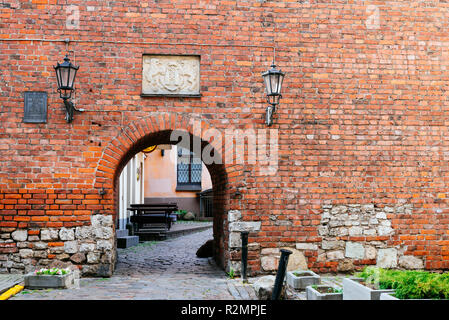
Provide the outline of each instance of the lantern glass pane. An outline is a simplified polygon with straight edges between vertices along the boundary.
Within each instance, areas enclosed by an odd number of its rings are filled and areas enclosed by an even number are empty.
[[[270,75],[268,74],[264,76],[264,79],[266,91],[267,94],[271,94],[272,91],[271,88]]]
[[[69,73],[69,68],[65,67],[60,67],[59,71],[60,73],[61,83],[61,87],[68,87]]]
[[[284,76],[285,75],[281,74],[280,73],[279,78],[278,91],[277,89],[278,94],[281,94],[282,85],[283,83]]]
[[[60,71],[60,69],[59,68],[55,68],[56,78],[57,76],[57,80],[58,90],[61,86]]]
[[[277,73],[275,73],[270,75],[271,81],[272,94],[278,94],[279,92],[278,88],[279,82],[279,74]]]
[[[74,82],[76,74],[76,69],[71,69],[70,72],[68,81],[68,85],[70,88],[74,88]]]

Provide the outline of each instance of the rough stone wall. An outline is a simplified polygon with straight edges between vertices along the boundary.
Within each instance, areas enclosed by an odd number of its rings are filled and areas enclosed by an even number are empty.
[[[382,208],[371,204],[362,205],[358,204],[348,205],[324,205],[320,223],[318,227],[319,242],[299,242],[290,247],[283,247],[293,252],[289,257],[288,270],[305,269],[312,268],[318,271],[351,272],[358,270],[367,265],[374,265],[384,268],[415,269],[423,269],[425,264],[422,255],[415,251],[415,246],[407,246],[405,241],[397,241],[399,233],[392,228],[390,219],[397,218],[402,215],[411,215],[413,211],[412,205],[408,204],[392,207],[387,206]],[[264,272],[275,272],[278,266],[280,253],[278,248],[262,248],[260,252],[261,256],[261,267]],[[241,244],[239,232],[232,233],[229,242],[231,247],[239,248]],[[246,224],[246,231],[258,231],[261,226]],[[253,243],[248,250],[256,250],[260,248],[259,244]],[[239,222],[230,222],[230,229],[235,229]],[[231,212],[230,216],[235,217],[235,213]],[[236,263],[237,271],[241,266]]]
[[[7,271],[13,273],[27,273],[42,267],[49,267],[79,265],[81,274],[85,276],[91,275],[100,276],[110,276],[113,270],[113,266],[110,262],[115,260],[113,221],[111,215],[107,216],[99,214],[91,216],[91,224],[87,226],[68,228],[41,228],[39,234],[37,234],[25,229],[17,229],[11,232],[2,234],[3,243],[6,244],[5,248],[12,248],[9,252],[8,259],[4,262],[0,271],[4,272]]]
[[[286,74],[281,103],[276,111],[272,128],[278,130],[279,158],[276,174],[268,175],[259,164],[235,164],[222,167],[226,174],[214,174],[224,204],[214,225],[223,261],[239,261],[239,251],[226,243],[234,238],[241,223],[257,224],[258,229],[250,233],[250,242],[254,247],[250,255],[251,272],[269,272],[276,263],[276,250],[285,246],[297,250],[298,266],[306,258],[308,267],[320,271],[329,271],[386,260],[396,252],[397,264],[415,262],[410,256],[420,259],[427,269],[449,269],[448,169],[449,149],[447,81],[449,38],[446,23],[449,17],[449,4],[441,1],[385,1],[373,3],[365,1],[225,1],[161,0],[69,1],[78,9],[79,25],[71,24],[76,15],[66,2],[43,0],[0,2],[0,269],[7,272],[21,270],[12,264],[44,263],[48,260],[70,262],[73,254],[64,252],[64,244],[73,240],[41,241],[42,230],[71,230],[91,226],[92,216],[115,216],[116,203],[114,178],[132,154],[157,141],[152,133],[179,128],[190,128],[189,118],[202,119],[206,128],[267,129],[264,122],[266,103],[261,75],[272,63],[273,43],[276,47],[276,63]],[[201,63],[200,97],[141,97],[143,54],[178,54],[199,55]],[[72,124],[64,121],[64,107],[55,89],[56,82],[53,67],[67,52],[75,64],[80,65],[73,102],[85,113],[76,113]],[[47,124],[22,123],[25,91],[44,91],[48,93],[48,111]],[[341,206],[350,208],[360,208],[359,218],[365,215],[364,206],[375,205],[368,215],[379,224],[338,226],[344,213],[331,213]],[[397,208],[411,204],[411,213],[385,212],[387,218],[376,218],[379,208]],[[241,211],[240,225],[229,226],[227,214],[229,210]],[[19,249],[27,257],[39,255],[24,263],[19,261]],[[93,238],[80,240],[79,246],[98,242]],[[329,234],[321,234],[326,219]],[[86,262],[76,264],[82,268],[88,267],[86,250]],[[107,250],[97,258],[106,260]]]
[[[326,266],[326,263],[330,264],[338,271],[353,271],[357,266],[374,264],[384,268],[394,268],[399,267],[420,269],[425,266],[420,256],[415,256],[404,246],[394,240],[397,236],[396,232],[391,226],[392,224],[390,220],[404,214],[411,215],[413,208],[410,204],[393,207],[378,207],[372,204],[362,205],[354,204],[350,205],[323,205],[323,212],[318,230],[318,234],[323,238],[316,250],[316,258],[317,266]]]

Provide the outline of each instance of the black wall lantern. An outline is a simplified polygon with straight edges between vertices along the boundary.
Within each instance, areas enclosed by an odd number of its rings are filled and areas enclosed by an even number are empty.
[[[63,99],[66,110],[66,120],[69,124],[73,119],[73,114],[75,109],[74,104],[69,100],[74,90],[74,84],[77,71],[80,67],[73,65],[67,55],[66,55],[63,63],[59,64],[58,62],[55,68],[58,86],[58,91],[62,99]]]
[[[274,61],[270,69],[262,74],[264,80],[267,96],[267,100],[270,105],[266,110],[266,124],[271,127],[273,120],[273,114],[276,110],[276,106],[278,105],[281,98],[282,97],[281,92],[282,85],[285,74],[280,70],[276,69],[276,64],[275,66]]]

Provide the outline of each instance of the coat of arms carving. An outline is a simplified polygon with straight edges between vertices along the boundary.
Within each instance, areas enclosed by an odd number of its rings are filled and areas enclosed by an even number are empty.
[[[199,56],[187,56],[165,55],[143,55],[142,95],[200,95],[200,69]]]

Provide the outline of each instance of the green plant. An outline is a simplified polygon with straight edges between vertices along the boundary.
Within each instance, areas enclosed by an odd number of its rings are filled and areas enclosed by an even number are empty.
[[[229,270],[228,276],[230,279],[234,279],[236,275],[235,276],[235,272],[233,268],[231,266],[230,268],[230,272]]]
[[[326,287],[321,287],[321,288],[317,285],[312,285],[311,287],[316,290],[322,293],[341,293],[344,291],[340,288]],[[325,289],[327,290],[322,290]]]
[[[104,281],[108,281],[111,279],[109,278],[97,278],[99,279],[95,279],[94,281],[98,281],[99,282]]]
[[[70,269],[66,268],[68,269],[50,268],[52,269],[41,268],[43,269],[35,270],[34,273],[36,275],[64,275],[70,273]]]
[[[186,210],[178,210],[174,212],[178,217],[178,219],[182,220],[187,212]]]
[[[150,247],[156,244],[157,242],[158,244],[158,241],[154,241],[155,240],[151,241],[145,241],[138,244],[139,247]]]
[[[449,274],[441,274],[422,271],[410,271],[390,270],[372,267],[366,267],[363,271],[356,274],[357,277],[363,278],[366,282],[371,283],[377,282],[380,289],[395,289],[395,297],[402,299],[449,299]]]
[[[293,272],[293,275],[297,276],[295,277],[310,276],[310,274],[305,272]]]

